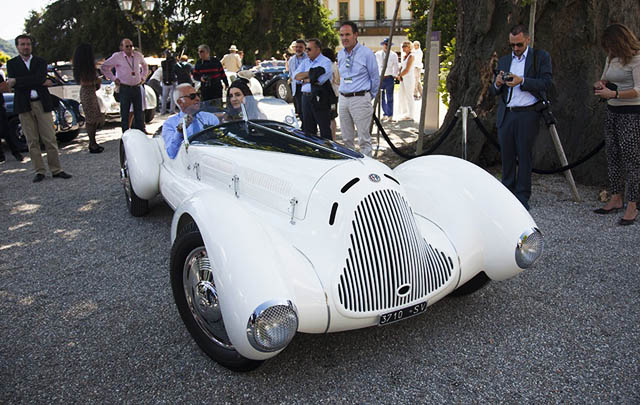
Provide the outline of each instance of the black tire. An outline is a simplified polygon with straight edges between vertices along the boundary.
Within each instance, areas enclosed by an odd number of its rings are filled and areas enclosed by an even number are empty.
[[[224,367],[233,371],[245,372],[253,370],[260,366],[264,361],[247,359],[239,354],[233,347],[227,335],[214,284],[211,267],[201,235],[196,225],[192,222],[185,226],[179,233],[171,249],[170,264],[170,279],[175,302],[181,317],[187,329],[199,347],[212,359]]]
[[[66,143],[70,142],[78,136],[79,131],[78,129],[70,131],[61,133],[57,133],[56,135],[57,141],[62,143]]]
[[[153,109],[148,109],[144,111],[144,117],[145,123],[149,123],[154,119],[155,115],[155,110]]]
[[[9,126],[8,141],[13,143],[18,148],[19,152],[28,152],[28,146],[22,128],[20,121],[18,116],[13,116],[9,121]]]
[[[293,100],[291,88],[288,83],[284,80],[277,80],[272,86],[272,90],[276,98],[284,100],[287,102],[291,102]]]
[[[461,286],[460,286],[449,295],[457,297],[469,295],[479,290],[485,286],[490,280],[488,276],[483,272],[478,273],[478,274]]]
[[[140,217],[146,215],[149,210],[149,202],[137,196],[131,184],[128,173],[128,167],[126,153],[122,144],[121,145],[121,177],[125,193],[127,207],[131,215],[135,217]]]

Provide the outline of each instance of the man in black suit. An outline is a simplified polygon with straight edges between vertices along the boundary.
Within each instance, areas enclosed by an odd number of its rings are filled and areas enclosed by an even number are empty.
[[[14,112],[19,113],[19,118],[28,144],[29,152],[36,174],[32,182],[41,182],[45,177],[45,168],[40,148],[40,141],[44,144],[46,149],[48,165],[53,177],[67,179],[72,177],[63,171],[60,164],[58,151],[51,113],[53,105],[47,86],[53,84],[47,78],[47,62],[43,59],[32,55],[32,39],[27,35],[20,35],[14,39],[19,55],[7,61],[8,85],[14,88]]]
[[[502,158],[502,183],[515,195],[525,208],[529,209],[529,200],[531,193],[531,183],[532,161],[531,150],[538,133],[541,103],[546,97],[546,92],[552,84],[552,65],[550,56],[546,51],[529,48],[530,39],[528,29],[523,25],[517,25],[510,30],[509,41],[513,52],[500,58],[498,64],[499,72],[491,89],[493,94],[498,96],[497,126]]]

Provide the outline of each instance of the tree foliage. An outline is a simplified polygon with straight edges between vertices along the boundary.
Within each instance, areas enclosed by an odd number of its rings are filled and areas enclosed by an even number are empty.
[[[433,17],[432,30],[441,32],[441,51],[444,51],[446,45],[450,45],[451,40],[455,37],[456,33],[457,15],[457,7],[456,0],[411,0],[409,6],[410,11],[414,14],[413,22],[409,30],[409,39],[413,41],[417,40],[424,44],[426,37],[428,14],[431,1],[436,1],[434,13]]]
[[[83,42],[92,44],[97,57],[107,57],[118,50],[120,40],[124,37],[130,38],[137,47],[138,41],[134,19],[142,20],[142,14],[139,8],[134,8],[131,13],[126,14],[119,9],[116,0],[110,0],[97,2],[90,0],[57,0],[47,6],[43,13],[32,11],[25,23],[25,32],[33,36],[36,40],[37,48],[34,52],[49,61],[70,60],[76,46]],[[158,9],[153,12],[145,14],[140,28],[144,54],[156,53],[166,46],[166,18]]]
[[[300,37],[310,38],[317,37],[327,46],[337,46],[338,38],[329,18],[329,11],[317,0],[267,0],[221,1],[212,2],[208,0],[167,0],[166,7],[176,11],[170,25],[170,32],[173,37],[179,39],[179,46],[193,57],[197,56],[195,52],[199,44],[206,44],[210,46],[213,54],[221,57],[232,44],[245,51],[245,63],[251,62],[256,58],[261,59],[280,55],[288,48],[292,41]]]
[[[107,57],[117,50],[121,39],[128,36],[137,47],[138,41],[134,20],[141,21],[140,28],[143,52],[146,56],[159,54],[173,43],[193,57],[197,56],[196,50],[198,45],[204,43],[211,47],[213,53],[222,56],[232,43],[244,50],[246,61],[280,55],[298,37],[319,37],[326,45],[335,46],[338,40],[327,10],[316,0],[223,0],[214,2],[209,0],[157,0],[155,11],[143,14],[140,2],[135,1],[133,10],[126,14],[119,9],[116,0],[97,1],[91,0],[57,0],[48,5],[43,12],[32,11],[25,23],[25,31],[36,39],[37,46],[36,53],[50,61],[69,60],[76,46],[83,42],[92,43],[97,57]]]

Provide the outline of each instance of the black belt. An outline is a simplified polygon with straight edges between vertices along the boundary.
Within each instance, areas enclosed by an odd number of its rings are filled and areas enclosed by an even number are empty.
[[[36,98],[31,98],[30,101],[38,101],[41,99],[38,97]]]
[[[383,77],[386,79],[387,78],[394,78],[394,76],[392,75],[387,75]]]
[[[311,92],[302,92],[301,94],[304,96],[311,96],[314,94]]]
[[[134,86],[123,84],[121,82],[120,86],[122,87],[135,88],[139,88],[140,86],[141,85],[136,85]]]
[[[528,106],[518,107],[506,107],[507,111],[514,112],[521,112],[532,111],[536,111],[536,107],[538,103]]]
[[[366,90],[362,91],[347,93],[340,93],[341,95],[345,97],[363,96],[370,90]]]

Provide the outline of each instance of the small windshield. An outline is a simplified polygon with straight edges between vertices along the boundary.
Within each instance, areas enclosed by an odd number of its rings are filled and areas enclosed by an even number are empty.
[[[232,97],[227,102],[227,107],[223,108],[218,104],[210,102],[195,102],[192,106],[190,115],[194,118],[182,117],[188,129],[187,138],[191,144],[223,145],[294,154],[329,159],[361,158],[363,156],[332,141],[317,137],[307,136],[301,131],[292,105],[280,99],[245,96],[240,100]]]

